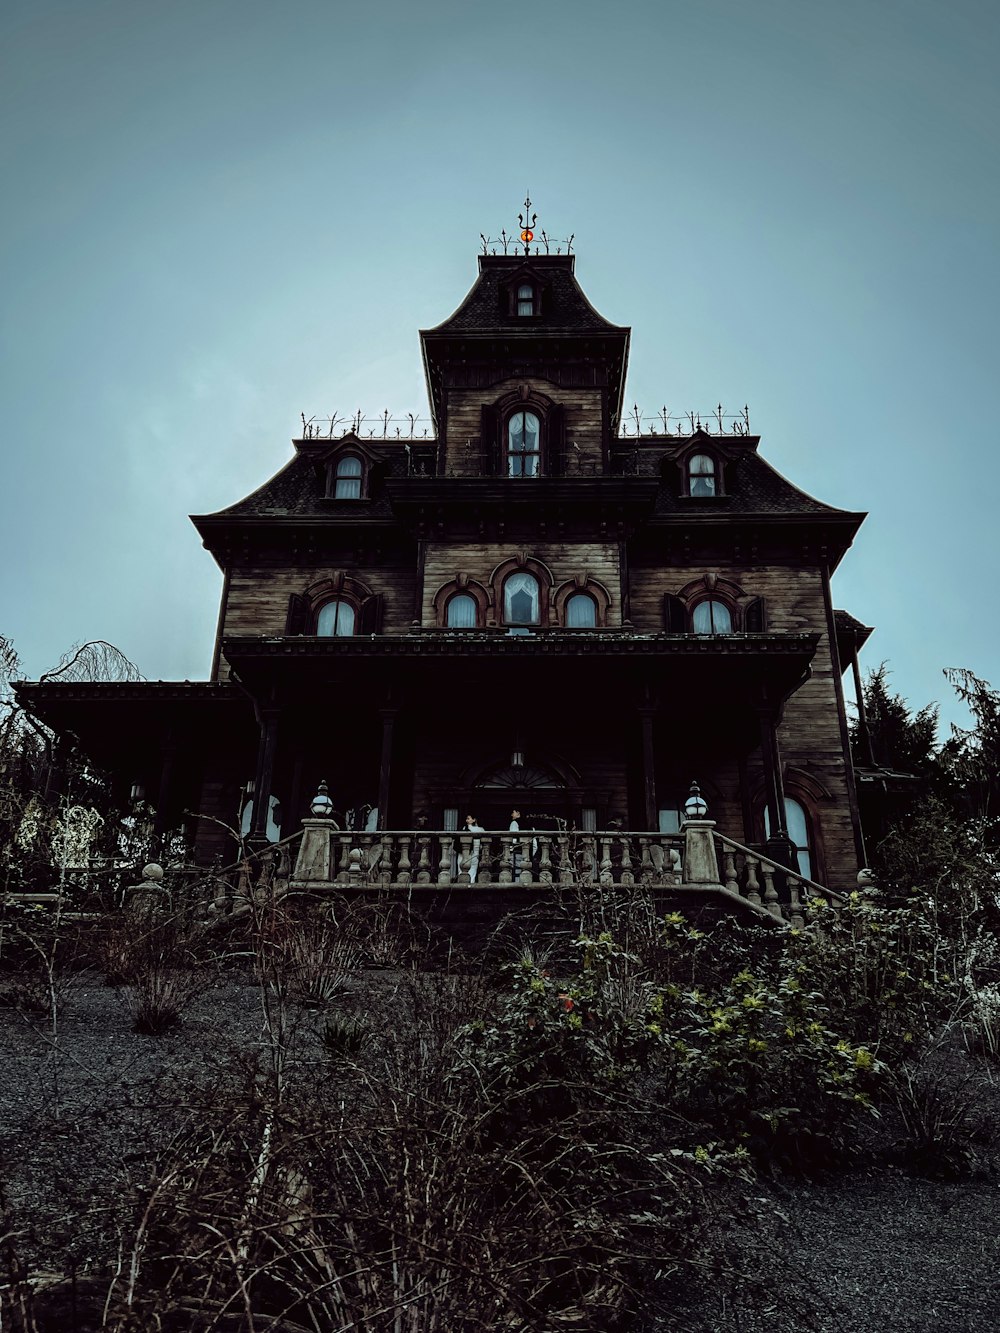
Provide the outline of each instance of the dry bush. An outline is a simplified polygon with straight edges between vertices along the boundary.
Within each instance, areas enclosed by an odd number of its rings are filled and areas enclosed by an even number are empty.
[[[125,913],[117,916],[105,926],[101,947],[102,966],[108,983],[118,986],[136,1032],[153,1035],[162,1034],[178,1024],[187,1006],[205,988],[212,967],[196,955],[197,930],[181,917]]]

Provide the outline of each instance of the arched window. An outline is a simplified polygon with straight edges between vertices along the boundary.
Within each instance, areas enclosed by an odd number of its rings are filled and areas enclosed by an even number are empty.
[[[795,848],[799,873],[807,879],[813,879],[812,854],[812,844],[808,816],[802,804],[793,798],[786,796],[784,801],[785,817],[788,835]],[[764,814],[765,835],[769,838],[771,834],[769,810],[765,807]]]
[[[475,598],[466,593],[460,593],[451,597],[447,603],[446,610],[446,624],[448,628],[476,628],[478,606]]]
[[[717,599],[708,599],[698,603],[693,610],[692,626],[694,634],[709,635],[732,634],[732,615],[728,606]]]
[[[716,465],[714,460],[710,455],[698,454],[691,458],[688,467],[688,494],[693,497],[708,497],[715,496],[717,492],[716,481]]]
[[[363,470],[361,459],[353,456],[346,456],[339,459],[336,465],[334,495],[334,499],[355,499],[361,497],[361,489]]]
[[[540,473],[541,442],[541,427],[539,417],[533,412],[520,409],[509,418],[507,426],[507,476],[512,477],[534,477]]]
[[[585,593],[575,593],[566,600],[565,607],[565,626],[569,628],[592,628],[596,626],[596,604],[593,598]]]
[[[504,584],[503,597],[504,619],[508,625],[538,625],[540,618],[540,589],[538,579],[530,573],[519,571],[508,576]]]
[[[352,636],[355,632],[355,610],[352,604],[342,599],[327,601],[321,608],[318,614],[316,632],[318,636]]]
[[[521,283],[517,291],[517,313],[518,317],[527,316],[533,316],[535,312],[535,295],[533,286],[529,283]]]

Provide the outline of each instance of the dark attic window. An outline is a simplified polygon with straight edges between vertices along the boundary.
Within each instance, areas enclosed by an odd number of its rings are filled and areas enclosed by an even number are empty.
[[[527,282],[519,284],[517,292],[517,316],[522,317],[533,317],[536,312],[535,291],[532,284]]]
[[[361,498],[363,472],[363,467],[361,459],[355,456],[348,455],[339,459],[336,464],[334,483],[334,499],[356,499]]]

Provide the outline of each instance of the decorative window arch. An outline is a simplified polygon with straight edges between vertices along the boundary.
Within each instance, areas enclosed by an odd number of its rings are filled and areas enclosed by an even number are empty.
[[[470,579],[467,574],[458,573],[453,580],[439,588],[433,600],[435,624],[440,628],[464,629],[485,627],[488,622],[491,599],[489,592],[482,584]],[[454,618],[459,612],[450,613],[449,609],[459,598],[472,600],[474,610],[474,617],[470,623],[460,624],[454,622]],[[464,602],[459,604],[469,610]]]
[[[713,573],[707,573],[685,585],[678,594],[664,594],[664,626],[668,632],[707,635],[742,633],[763,633],[766,628],[766,608],[763,598],[748,596],[739,584]]]
[[[519,480],[559,474],[563,464],[565,416],[562,406],[523,381],[490,404],[484,404],[482,410],[481,439],[483,457],[496,476]]]
[[[608,623],[611,598],[606,588],[586,572],[561,585],[553,595],[554,620],[561,626],[568,628],[604,628]],[[592,608],[592,617],[587,619],[587,604]]]
[[[382,624],[383,597],[354,576],[339,570],[310,584],[303,593],[290,595],[285,635],[307,634],[322,637],[342,637],[365,633],[380,633]]]
[[[550,571],[541,561],[520,552],[517,557],[504,561],[494,569],[491,578],[494,605],[501,624],[513,627],[547,627],[551,622],[551,596],[552,580]]]
[[[343,454],[333,463],[333,499],[360,499],[362,495],[362,488],[364,477],[364,466],[361,458],[353,454]]]

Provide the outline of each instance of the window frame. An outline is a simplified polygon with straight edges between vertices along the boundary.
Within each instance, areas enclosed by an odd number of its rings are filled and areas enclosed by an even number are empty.
[[[543,614],[544,592],[542,581],[534,571],[526,568],[517,568],[506,573],[500,586],[500,599],[501,623],[506,627],[536,629],[543,626]],[[508,616],[508,586],[512,579],[525,577],[533,580],[536,590],[536,618],[532,620],[519,620]]]
[[[520,481],[537,479],[545,474],[545,418],[535,404],[521,402],[504,414],[502,421],[502,435],[504,466],[504,479]],[[524,417],[532,415],[537,424],[536,449],[530,452],[524,450],[514,451],[511,447],[511,426],[518,416]],[[536,460],[536,467],[534,472],[514,472],[510,469],[514,458],[532,458]],[[526,436],[522,426],[522,439]]]
[[[341,454],[331,462],[331,473],[330,480],[332,488],[331,498],[337,500],[356,500],[364,498],[365,494],[366,469],[364,460],[359,454],[351,452]],[[338,487],[343,483],[357,483],[357,493],[350,495],[338,495]],[[352,463],[356,465],[359,470],[355,473],[341,475],[340,469],[343,465]]]
[[[725,599],[713,591],[707,595],[700,597],[689,606],[689,616],[690,634],[700,637],[727,637],[737,633],[738,610]],[[715,629],[712,607],[721,607],[729,618],[729,629]],[[696,618],[699,608],[709,607],[709,616],[712,628],[708,630],[696,629]]]
[[[481,628],[481,606],[480,601],[468,587],[458,587],[449,593],[443,604],[443,627],[450,630],[459,632]],[[473,620],[471,625],[452,625],[449,620],[450,608],[458,599],[467,599],[473,606]]]
[[[685,462],[685,493],[688,498],[703,500],[718,498],[721,493],[720,480],[721,467],[715,453],[702,449],[698,452],[689,454]],[[694,489],[696,482],[711,479],[711,490],[706,494],[696,493]],[[694,471],[694,464],[704,460],[711,466],[711,471]]]

